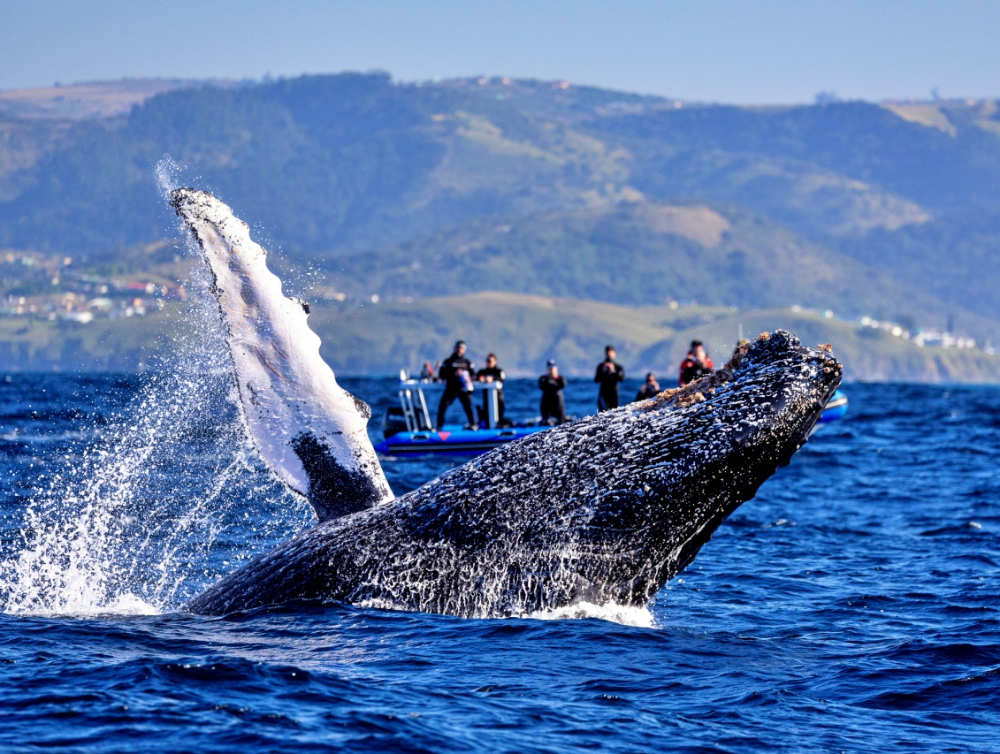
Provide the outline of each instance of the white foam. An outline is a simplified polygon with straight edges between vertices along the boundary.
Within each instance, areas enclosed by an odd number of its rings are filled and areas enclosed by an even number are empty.
[[[526,615],[527,618],[541,620],[568,620],[597,619],[633,627],[652,628],[656,627],[655,619],[648,607],[623,606],[612,601],[602,605],[584,602],[552,609],[537,611]]]
[[[602,605],[586,602],[582,602],[562,607],[531,612],[515,616],[520,618],[546,621],[596,619],[628,626],[646,628],[657,628],[654,615],[648,607],[623,606],[612,601]],[[411,611],[411,607],[399,604],[392,600],[381,598],[369,598],[357,602],[356,606],[364,609],[395,610]]]
[[[57,603],[41,603],[30,605],[13,613],[22,616],[59,617],[83,619],[108,617],[149,616],[161,615],[165,611],[160,607],[149,603],[140,597],[132,594],[121,594],[108,601],[94,601],[91,595],[82,594],[83,599],[77,601],[65,599],[66,595]]]

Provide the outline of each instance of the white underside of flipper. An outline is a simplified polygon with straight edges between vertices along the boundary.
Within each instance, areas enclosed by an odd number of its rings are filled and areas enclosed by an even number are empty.
[[[252,440],[269,468],[290,488],[308,497],[321,521],[394,499],[366,431],[370,408],[338,385],[333,372],[320,356],[320,339],[307,325],[308,306],[283,295],[280,280],[266,267],[266,251],[251,239],[248,226],[234,215],[229,207],[206,192],[183,187],[172,192],[170,202],[197,240],[214,277],[213,291],[219,304],[237,379],[243,411]]]

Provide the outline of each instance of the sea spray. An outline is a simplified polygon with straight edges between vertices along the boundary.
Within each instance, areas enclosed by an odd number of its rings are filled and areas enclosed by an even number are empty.
[[[114,613],[152,613],[173,609],[220,575],[206,568],[208,549],[217,546],[230,549],[224,567],[251,557],[304,525],[311,515],[305,502],[284,490],[263,467],[248,441],[224,339],[204,268],[198,264],[185,284],[191,292],[186,311],[171,333],[172,354],[154,357],[155,372],[136,378],[141,384],[133,399],[112,414],[98,437],[65,458],[59,468],[45,468],[24,512],[20,542],[0,560],[0,609],[8,613],[88,615]],[[160,192],[168,192],[181,169],[167,158],[156,167]],[[255,524],[247,525],[246,507],[256,507]],[[188,240],[188,253],[197,255]]]

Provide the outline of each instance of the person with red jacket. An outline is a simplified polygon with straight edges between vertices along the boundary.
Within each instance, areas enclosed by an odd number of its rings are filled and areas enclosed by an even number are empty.
[[[680,366],[679,385],[684,386],[701,377],[712,373],[714,366],[712,361],[707,354],[701,341],[694,340],[685,359]]]

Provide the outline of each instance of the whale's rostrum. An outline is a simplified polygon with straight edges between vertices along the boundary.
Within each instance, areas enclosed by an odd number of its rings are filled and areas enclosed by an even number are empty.
[[[498,448],[394,500],[363,429],[368,415],[338,386],[318,355],[318,338],[308,330],[300,306],[280,294],[280,282],[265,269],[263,252],[225,205],[203,192],[180,188],[171,201],[197,237],[211,267],[251,433],[269,466],[291,486],[309,495],[322,521],[219,581],[185,607],[193,613],[219,614],[300,599],[319,599],[475,617],[521,615],[583,603],[646,606],[665,582],[688,564],[721,523],[802,446],[841,379],[841,367],[826,347],[812,350],[784,331],[761,335],[719,371],[684,388],[541,432]],[[335,482],[324,487],[312,469],[333,467]],[[301,451],[305,437],[316,455]]]
[[[280,280],[266,267],[266,252],[250,238],[249,229],[225,204],[206,192],[182,187],[171,192],[171,204],[195,237],[212,275],[212,291],[218,302],[246,423],[254,444],[270,469],[293,490],[308,497],[320,521],[390,501],[393,497],[366,431],[370,407],[338,386],[332,370],[319,355],[320,339],[307,325],[308,305],[283,295]]]

